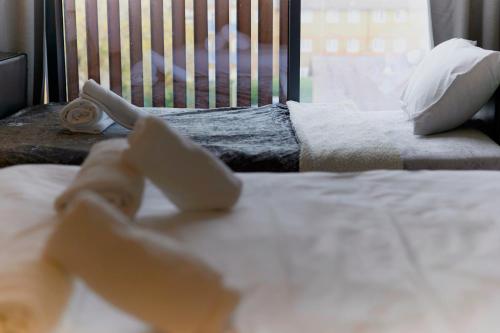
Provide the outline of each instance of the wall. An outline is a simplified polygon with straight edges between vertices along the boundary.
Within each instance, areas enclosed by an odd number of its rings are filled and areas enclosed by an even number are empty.
[[[42,0],[0,0],[0,51],[6,51],[23,52],[28,54],[29,66],[29,71],[28,75],[29,79],[28,92],[29,100],[32,101],[33,89],[34,47],[35,44],[34,37],[35,28],[34,27],[34,7],[35,1],[44,1]]]

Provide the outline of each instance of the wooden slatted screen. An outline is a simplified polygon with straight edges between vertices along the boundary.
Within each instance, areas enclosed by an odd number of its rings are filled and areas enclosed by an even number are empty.
[[[79,80],[77,37],[76,20],[76,15],[75,0],[65,0],[64,9],[65,32],[66,66],[66,77],[68,97],[69,100],[73,100],[77,98],[79,94]]]
[[[195,104],[196,108],[209,108],[209,89],[210,85],[209,78],[209,63],[208,40],[208,1],[204,0],[195,0],[194,7],[194,38],[195,54],[194,58],[195,70]]]
[[[288,85],[288,71],[289,61],[288,63],[289,45],[289,0],[280,0],[280,32],[279,65],[279,99],[280,103],[286,103],[287,99]]]
[[[141,12],[142,14],[141,1],[135,0],[129,0],[129,16],[130,38],[130,59],[131,67],[130,71],[131,75],[131,79],[132,103],[138,106],[144,106],[143,65],[143,52],[142,44],[143,40],[142,27],[142,19]]]
[[[251,1],[247,0],[238,0],[237,11],[238,15],[237,24],[237,51],[237,104],[240,106],[251,106],[251,68],[252,64],[251,59],[251,28],[252,10]]]
[[[215,52],[216,60],[216,107],[225,107],[230,106],[230,70],[229,47],[229,42],[228,38],[229,32],[229,0],[215,0],[215,24],[216,38],[215,42],[216,54]]]
[[[116,93],[122,96],[122,70],[120,28],[120,5],[119,0],[108,0],[108,31],[109,49],[110,79],[110,89]]]
[[[99,22],[100,0],[63,0],[64,4],[64,17],[67,95],[70,101],[76,98],[84,78],[91,78],[99,82],[108,82],[111,89],[118,94],[130,96],[132,102],[139,106],[161,107],[166,106],[207,108],[211,106],[223,107],[232,106],[250,106],[255,99],[261,105],[287,101],[288,52],[289,48],[289,0],[106,0],[107,22]],[[109,50],[103,49],[99,39],[99,32],[107,34]],[[194,82],[194,100],[188,105],[189,86],[187,81]],[[108,59],[101,59],[108,51],[109,60],[109,74],[101,67]],[[148,64],[151,58],[151,75],[145,72],[144,59]],[[253,29],[258,29],[258,44],[253,42]],[[128,13],[127,32],[123,24],[124,12]],[[273,96],[273,85],[279,85],[279,96]],[[171,24],[171,35],[165,35],[167,24]],[[83,28],[87,38],[79,38],[78,33]],[[279,31],[273,31],[275,21],[279,19]],[[275,52],[279,49],[278,63],[273,62]],[[143,23],[151,25],[150,36],[148,29],[143,29]],[[84,13],[77,12],[75,8],[82,8],[83,4],[85,9]],[[130,73],[123,71],[128,69],[128,56],[130,60]],[[255,50],[258,55],[256,61],[252,56]],[[80,27],[77,22],[84,22],[86,27]],[[195,56],[187,48],[193,46]],[[279,39],[279,48],[272,43]],[[78,19],[79,15],[85,15],[85,20]],[[149,15],[145,15],[145,8],[149,8]],[[279,76],[273,75],[279,67]],[[82,2],[81,6],[75,6],[75,2]],[[231,91],[236,91],[236,97],[231,95]],[[130,54],[124,54],[124,50],[130,50]],[[130,95],[125,94],[130,86]],[[107,32],[99,31],[107,27]],[[258,6],[258,13],[253,12]],[[257,16],[258,22],[252,19]]]
[[[258,75],[259,87],[258,91],[259,101],[259,105],[263,105],[272,104],[273,100],[272,92],[273,76],[273,56],[272,52],[273,48],[273,0],[259,0],[259,56]]]
[[[87,41],[88,75],[89,79],[93,79],[97,82],[100,83],[100,70],[99,47],[98,20],[97,5],[97,0],[86,0],[86,19]]]
[[[154,107],[161,107],[165,105],[165,68],[164,57],[165,53],[164,48],[164,29],[163,6],[163,0],[151,0],[150,6],[151,26],[151,49],[152,77],[154,78],[152,90],[153,92],[153,99],[152,103]]]
[[[173,53],[173,71],[174,107],[181,108],[185,108],[187,104],[186,83],[187,78],[186,75],[186,35],[185,12],[185,0],[172,0],[172,25],[173,31],[172,35]]]

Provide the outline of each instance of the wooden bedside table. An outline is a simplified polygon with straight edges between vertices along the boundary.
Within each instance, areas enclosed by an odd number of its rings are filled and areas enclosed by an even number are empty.
[[[0,119],[7,117],[20,110],[26,107],[27,103],[27,54],[7,53],[0,52]]]

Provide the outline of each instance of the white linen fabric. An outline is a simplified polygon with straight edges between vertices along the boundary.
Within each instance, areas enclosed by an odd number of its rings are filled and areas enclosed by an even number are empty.
[[[123,98],[108,89],[101,86],[93,80],[88,80],[83,86],[80,95],[83,98],[93,102],[98,105],[101,109],[105,110],[109,117],[122,126],[128,129],[132,129],[134,126],[137,120],[143,117],[149,116],[148,112],[140,108],[133,105]]]
[[[469,41],[462,39],[452,39],[434,48],[419,65],[410,79],[407,87],[403,93],[401,100],[403,109],[407,112],[414,125],[414,133],[418,135],[429,135],[453,129],[463,124],[482,108],[494,94],[500,84],[500,52],[484,50],[475,46]]]
[[[54,205],[58,212],[64,211],[71,203],[78,194],[84,191],[90,191],[95,192],[129,216],[134,217],[141,205],[145,181],[143,175],[138,172],[135,168],[124,161],[122,157],[123,152],[129,147],[126,139],[113,139],[101,142],[93,146],[87,158],[82,165],[82,167],[75,178],[66,190],[61,194],[57,198]]]
[[[363,171],[380,169],[433,170],[500,170],[500,146],[479,130],[464,127],[451,131],[430,136],[417,136],[413,134],[413,127],[406,114],[401,111],[372,111],[360,112],[346,104],[301,104],[291,103],[289,106],[291,119],[301,146],[300,171],[304,172],[313,171],[339,172],[350,171]]]
[[[77,98],[64,107],[60,112],[60,119],[62,127],[63,127],[73,132],[80,133],[97,134],[101,133],[111,126],[114,122],[107,114],[105,111],[96,104],[88,100],[81,98]]]
[[[238,333],[271,332],[275,333],[332,332],[352,333],[363,331],[374,333],[434,332],[439,333],[492,333],[500,326],[500,265],[500,217],[497,197],[500,193],[500,173],[483,171],[467,172],[430,172],[379,171],[359,174],[241,174],[245,189],[234,210],[223,212],[180,213],[154,186],[148,186],[136,226],[142,229],[142,237],[151,238],[151,242],[161,242],[164,237],[178,241],[187,251],[223,276],[226,285],[239,291],[242,297],[235,313],[234,324]],[[55,218],[51,206],[56,194],[68,184],[78,171],[76,167],[48,166],[21,166],[0,170],[0,182],[11,186],[0,188],[0,196],[9,198],[7,205],[1,202],[0,217],[2,237],[17,243],[16,232],[51,229],[50,218]],[[118,312],[88,291],[79,289],[56,333],[118,332],[133,333],[149,332],[146,327]],[[25,209],[27,204],[35,210],[38,220],[33,219],[34,213]],[[15,249],[1,252],[12,255]]]
[[[79,194],[63,216],[54,233],[49,240],[46,251],[48,257],[62,265],[67,271],[80,277],[94,290],[116,306],[137,316],[164,332],[192,333],[196,332],[219,333],[230,323],[231,316],[238,299],[237,295],[224,287],[218,274],[184,251],[178,242],[164,237],[160,242],[154,242],[151,237],[145,239],[140,230],[133,226],[129,218],[108,203],[101,203],[100,197],[90,192]]]
[[[54,220],[46,215],[51,212],[47,199],[53,201],[54,194],[62,190],[70,177],[74,175],[73,170],[60,169],[57,175],[36,180],[35,192],[29,183],[38,176],[43,176],[36,169],[7,169],[0,172],[1,193],[0,210],[0,333],[7,333],[16,332],[23,333],[52,333],[63,314],[71,296],[72,281],[69,276],[53,263],[43,259],[43,250]],[[20,200],[25,203],[20,206]]]
[[[139,120],[133,132],[129,137],[130,148],[125,151],[124,159],[136,168],[162,190],[167,197],[180,209],[184,211],[215,210],[228,209],[235,205],[240,196],[242,183],[225,164],[202,147],[188,138],[181,135],[171,128],[162,119],[155,117],[148,117]]]
[[[353,109],[350,105],[342,103],[320,104],[308,104],[293,102],[288,102],[291,120],[301,146],[300,171],[304,172],[313,171],[340,172],[349,172],[382,169],[402,169],[403,165],[399,151],[389,136],[381,128],[390,128],[382,113],[376,112],[360,112]]]

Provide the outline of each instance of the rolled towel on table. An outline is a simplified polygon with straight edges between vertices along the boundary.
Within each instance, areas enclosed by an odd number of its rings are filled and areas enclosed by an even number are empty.
[[[160,119],[155,117],[148,117],[138,121],[133,133],[129,137],[130,148],[125,151],[123,158],[133,165],[162,190],[165,195],[180,209],[184,211],[194,211],[228,209],[235,205],[239,198],[242,188],[242,182],[224,163],[197,144],[179,134]]]
[[[58,262],[68,271],[82,278],[94,291],[119,308],[153,325],[163,332],[190,333],[200,332],[209,333],[220,333],[229,322],[239,297],[231,291],[225,288],[219,275],[201,262],[184,252],[177,242],[161,235],[161,239],[150,231],[142,229],[130,223],[128,218],[109,204],[100,200],[94,193],[86,192],[79,195],[62,216],[56,230],[50,238],[45,251],[47,257]]]
[[[132,166],[125,162],[122,158],[122,153],[128,146],[127,140],[123,139],[114,139],[101,142],[94,145],[73,182],[66,191],[57,198],[55,202],[55,207],[58,212],[63,211],[71,202],[77,194],[83,191],[92,191],[98,194],[129,216],[133,217],[137,212],[142,202],[142,197],[144,190],[144,177]]]
[[[101,133],[111,126],[114,122],[103,109],[93,102],[82,98],[77,98],[62,109],[60,113],[60,120],[63,127],[73,132],[82,133],[97,134]]]
[[[80,96],[96,104],[101,108],[106,111],[109,117],[122,126],[128,129],[132,129],[134,126],[137,120],[143,117],[149,116],[150,114],[142,109],[133,105],[121,97],[110,90],[103,87],[93,80],[88,80],[83,87]]]
[[[2,265],[0,269],[0,333],[47,333],[52,332],[65,310],[71,291],[72,283],[68,275],[60,269],[46,262],[40,260],[31,262],[17,262],[8,269]]]

